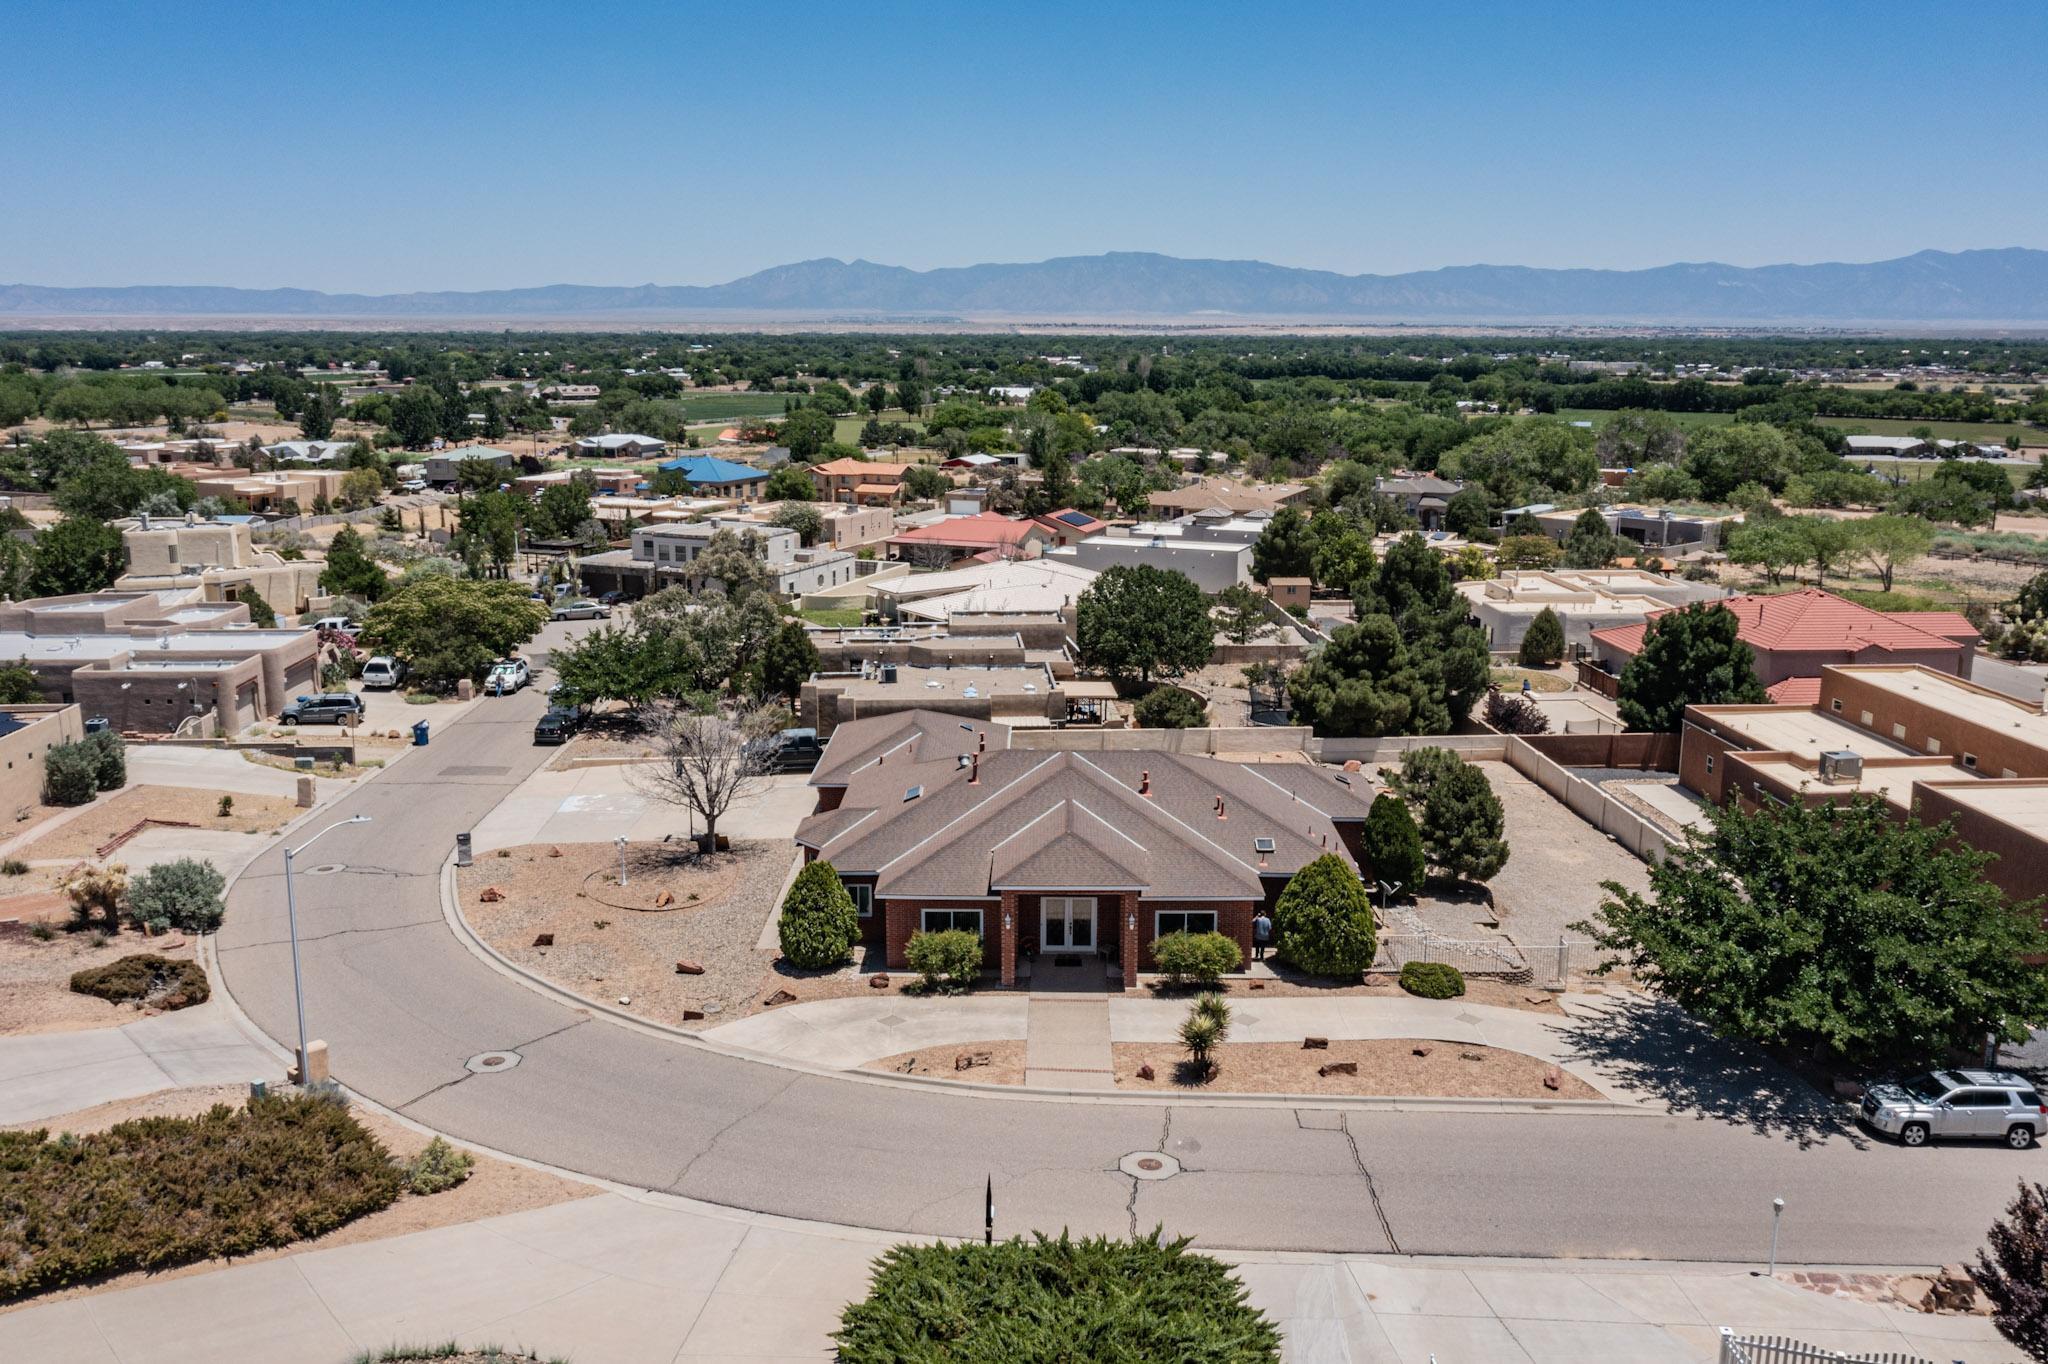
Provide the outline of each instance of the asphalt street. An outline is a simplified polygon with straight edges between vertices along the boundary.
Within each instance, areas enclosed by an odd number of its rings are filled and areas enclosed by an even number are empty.
[[[1941,1263],[1972,1253],[2020,1177],[2042,1178],[2048,1156],[1989,1146],[1907,1150],[1863,1137],[1811,1104],[1751,1087],[1748,1072],[1728,1073],[1692,1039],[1641,1039],[1644,1075],[1664,1082],[1685,1107],[1668,1117],[1235,1108],[956,1095],[800,1073],[647,1035],[554,1001],[492,969],[455,940],[441,915],[440,870],[458,832],[472,828],[552,752],[530,743],[542,688],[486,700],[257,859],[233,886],[218,949],[226,987],[259,1027],[288,1047],[295,1038],[281,848],[354,813],[374,820],[329,834],[299,860],[297,886],[310,1034],[331,1044],[335,1076],[354,1091],[456,1137],[606,1179],[756,1211],[901,1232],[979,1235],[985,1178],[995,1180],[998,1232],[1169,1230],[1224,1248],[1757,1261],[1768,1249],[1771,1198],[1787,1199],[1780,1258],[1807,1263]],[[1183,1174],[1138,1183],[1116,1169],[1125,1154],[1159,1149],[1180,1159]],[[517,1051],[517,1066],[477,1075],[464,1062],[491,1050]]]

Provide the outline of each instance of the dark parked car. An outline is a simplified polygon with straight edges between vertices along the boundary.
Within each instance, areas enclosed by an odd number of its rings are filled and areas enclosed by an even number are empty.
[[[551,707],[536,723],[534,731],[534,744],[539,745],[557,745],[565,743],[583,726],[583,715],[579,710],[565,707]]]
[[[823,746],[814,729],[794,728],[784,730],[774,736],[755,741],[749,747],[761,760],[764,767],[771,772],[806,772],[814,770],[823,752]]]
[[[280,713],[280,722],[288,725],[307,724],[358,724],[363,717],[365,709],[362,699],[353,693],[328,693],[299,696]]]

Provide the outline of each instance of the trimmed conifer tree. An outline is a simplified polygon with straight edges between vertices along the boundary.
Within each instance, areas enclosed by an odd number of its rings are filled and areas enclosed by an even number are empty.
[[[851,897],[830,861],[818,860],[806,864],[793,881],[782,908],[778,926],[779,943],[785,960],[798,969],[821,969],[841,964],[859,937],[858,915]]]
[[[1376,953],[1376,927],[1367,890],[1349,864],[1336,854],[1323,854],[1294,874],[1276,902],[1273,913],[1277,945],[1281,956],[1311,975],[1340,977],[1358,975],[1370,967]]]
[[[1420,886],[1426,872],[1425,855],[1420,833],[1406,803],[1400,797],[1384,791],[1373,802],[1363,829],[1362,846],[1369,872],[1380,881],[1414,890]]]
[[[1553,609],[1546,606],[1534,618],[1519,647],[1519,661],[1523,667],[1546,668],[1553,666],[1563,658],[1566,648],[1565,635],[1559,618]]]

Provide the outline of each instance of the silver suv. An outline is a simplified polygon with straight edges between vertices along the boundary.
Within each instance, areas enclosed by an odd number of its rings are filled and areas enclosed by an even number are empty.
[[[2003,1141],[2015,1150],[2029,1149],[2048,1129],[2048,1110],[2032,1083],[2013,1073],[1981,1070],[1934,1071],[1901,1081],[1870,1085],[1859,1108],[1864,1121],[1877,1131],[1897,1137],[1904,1146],[1923,1146],[1933,1137]]]

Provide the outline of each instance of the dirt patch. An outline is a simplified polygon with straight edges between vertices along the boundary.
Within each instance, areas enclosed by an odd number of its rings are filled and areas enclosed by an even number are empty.
[[[97,856],[97,849],[146,819],[191,825],[198,829],[256,834],[278,829],[301,813],[293,800],[281,797],[234,793],[232,810],[225,818],[218,813],[221,793],[193,788],[140,785],[123,791],[21,849],[16,855],[27,861],[72,860]],[[118,860],[118,849],[109,855]]]
[[[628,845],[626,886],[617,885],[618,849],[612,844],[526,845],[483,857],[456,875],[460,909],[476,933],[508,959],[567,989],[666,1024],[706,1028],[742,1015],[757,1003],[772,954],[756,947],[790,864],[790,849],[783,843],[744,842],[728,853],[699,858],[685,842]],[[679,974],[679,960],[704,967],[702,974]],[[504,897],[490,902],[482,897],[492,888]],[[703,1019],[684,1019],[685,1010],[702,1012]],[[656,909],[663,894],[673,903]]]
[[[1020,1085],[1024,1083],[1026,1044],[1022,1039],[945,1045],[901,1053],[866,1063],[861,1070],[988,1084]],[[987,1057],[986,1062],[961,1068],[958,1061],[963,1057]]]
[[[1570,1073],[1561,1073],[1558,1090],[1543,1085],[1550,1064],[1520,1053],[1480,1045],[1416,1039],[1332,1040],[1327,1049],[1308,1050],[1293,1042],[1227,1043],[1216,1050],[1214,1073],[1201,1081],[1187,1070],[1185,1050],[1174,1043],[1118,1043],[1111,1046],[1117,1087],[1132,1091],[1150,1091],[1308,1095],[1602,1100],[1604,1095]],[[1022,1085],[1024,1078],[1025,1041],[981,1041],[929,1047],[875,1060],[860,1068],[869,1071],[984,1083]],[[990,1063],[957,1070],[957,1057],[987,1054]],[[1318,1069],[1333,1064],[1355,1065],[1357,1073],[1321,1075]],[[1149,1064],[1154,1078],[1140,1079],[1139,1070]]]
[[[427,1196],[405,1195],[389,1207],[357,1219],[321,1237],[233,1259],[209,1260],[157,1273],[135,1272],[92,1284],[32,1297],[0,1308],[0,1313],[83,1294],[113,1291],[313,1250],[362,1243],[551,1205],[603,1192],[598,1187],[477,1153],[470,1177],[453,1189]],[[231,1085],[172,1090],[115,1102],[16,1127],[85,1134],[138,1118],[195,1116],[220,1103],[238,1106],[248,1098],[247,1086]],[[408,1160],[432,1139],[360,1105],[350,1111],[399,1161]]]
[[[192,961],[195,952],[191,941],[179,933],[155,938],[131,929],[96,946],[96,932],[59,928],[47,942],[31,936],[25,925],[0,924],[0,1035],[23,1035],[117,1026],[159,1011],[112,1003],[69,990],[69,979],[75,971],[107,964],[125,955],[145,950],[173,960]],[[69,922],[68,906],[53,922]]]
[[[1563,1072],[1558,1090],[1545,1088],[1548,1063],[1523,1054],[1479,1045],[1407,1039],[1331,1040],[1328,1049],[1306,1050],[1298,1043],[1226,1043],[1216,1050],[1214,1074],[1196,1082],[1185,1073],[1186,1051],[1173,1043],[1124,1043],[1111,1046],[1117,1085],[1125,1089],[1252,1093],[1548,1099],[1599,1099],[1604,1096],[1580,1079]],[[1357,1074],[1319,1075],[1319,1068],[1334,1064],[1355,1064]],[[1155,1072],[1153,1080],[1140,1079],[1139,1067],[1149,1064]]]

